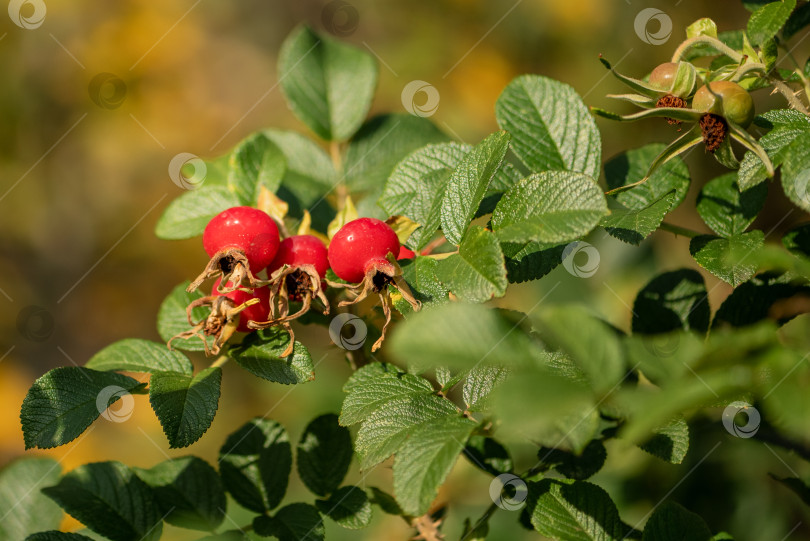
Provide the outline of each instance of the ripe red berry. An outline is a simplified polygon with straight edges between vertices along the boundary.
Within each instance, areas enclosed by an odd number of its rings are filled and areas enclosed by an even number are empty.
[[[269,301],[270,293],[269,288],[265,286],[256,288],[250,293],[238,289],[224,294],[218,292],[218,287],[222,278],[218,278],[214,284],[211,294],[213,297],[224,296],[230,299],[237,307],[254,298],[259,299],[259,302],[247,307],[239,313],[239,323],[236,330],[239,332],[250,332],[254,329],[248,328],[248,321],[264,322],[268,319],[270,312],[270,306]],[[228,283],[225,285],[232,285]]]
[[[396,234],[385,222],[372,218],[359,218],[344,225],[335,235],[331,241],[328,252],[329,264],[337,276],[348,282],[357,283],[363,280],[370,265],[376,262],[385,262],[388,253],[399,254],[400,244]]]
[[[267,267],[272,261],[279,247],[279,238],[278,229],[274,221],[267,213],[251,207],[244,206],[229,208],[212,218],[205,228],[203,235],[203,245],[209,256],[213,258],[219,253],[229,249],[236,249],[242,251],[247,259],[251,272],[255,274]]]
[[[411,259],[415,257],[416,253],[403,245],[400,249],[398,256],[397,255],[397,260]]]
[[[311,235],[296,235],[284,239],[281,243],[274,259],[268,268],[268,275],[272,273],[286,264],[292,267],[296,267],[302,265],[312,265],[315,269],[320,277],[324,278],[327,270],[329,267],[327,250],[322,241],[316,237]]]

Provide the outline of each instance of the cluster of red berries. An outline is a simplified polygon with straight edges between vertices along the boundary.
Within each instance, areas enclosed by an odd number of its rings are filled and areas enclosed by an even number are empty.
[[[385,222],[371,218],[359,218],[344,225],[334,236],[328,249],[318,237],[308,234],[291,236],[280,241],[278,226],[268,214],[256,208],[242,206],[225,210],[210,220],[203,233],[203,246],[210,259],[204,270],[188,287],[189,293],[195,290],[207,279],[216,278],[210,295],[197,299],[186,308],[190,329],[171,339],[197,336],[204,341],[206,354],[214,356],[235,332],[247,332],[273,326],[282,326],[290,335],[289,344],[283,356],[292,354],[294,335],[290,322],[309,311],[316,297],[324,306],[324,314],[329,314],[329,303],[324,292],[326,285],[347,289],[355,294],[354,299],[341,302],[340,306],[357,303],[373,292],[379,295],[386,318],[382,336],[374,346],[374,351],[380,346],[391,318],[391,299],[387,288],[392,284],[416,310],[419,306],[401,276],[401,270],[396,260],[403,250],[395,233]],[[210,307],[210,313],[201,321],[193,321],[192,311],[199,306]],[[326,282],[326,273],[330,267],[344,283]],[[302,303],[297,312],[290,313],[290,302]],[[216,338],[210,347],[206,339],[209,335]],[[260,277],[260,273],[266,270],[267,278]]]

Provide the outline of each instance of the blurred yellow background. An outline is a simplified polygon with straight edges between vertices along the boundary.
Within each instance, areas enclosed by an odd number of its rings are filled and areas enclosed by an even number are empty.
[[[722,30],[744,27],[748,13],[736,2],[608,0],[475,0],[349,1],[355,11],[338,11],[333,20],[324,16],[325,1],[306,1],[122,0],[115,2],[46,0],[47,14],[41,27],[24,30],[0,15],[0,267],[0,466],[24,453],[18,411],[26,391],[35,379],[52,367],[84,363],[95,351],[123,337],[158,338],[153,324],[158,305],[175,284],[194,276],[206,261],[199,240],[161,242],[152,235],[155,222],[170,200],[183,192],[168,178],[168,163],[177,153],[188,152],[207,158],[223,154],[252,131],[271,126],[305,131],[290,113],[277,86],[276,57],[281,42],[295,25],[305,22],[372,52],[381,61],[379,91],[371,112],[404,111],[399,94],[408,82],[419,79],[435,85],[442,99],[432,120],[451,136],[472,144],[497,128],[492,107],[501,90],[514,76],[531,71],[571,83],[590,105],[613,106],[603,95],[622,90],[596,60],[601,52],[626,73],[641,76],[668,57],[690,21],[706,15],[715,19]],[[295,442],[309,418],[339,409],[348,367],[321,330],[307,330],[317,368],[317,381],[294,389],[256,379],[232,365],[226,368],[219,412],[209,433],[191,448],[171,452],[145,396],[137,397],[133,417],[120,425],[101,419],[76,442],[54,450],[29,452],[57,457],[66,471],[87,461],[116,460],[145,468],[167,457],[194,453],[212,461],[226,435],[250,417],[267,414],[286,425]],[[559,276],[565,285],[555,290],[551,300],[584,300],[621,328],[627,328],[634,294],[657,270],[694,265],[683,239],[659,232],[640,249],[604,240],[600,273],[589,284]],[[459,503],[451,512],[476,518],[488,504],[488,478],[461,461],[442,495]],[[672,140],[674,131],[659,121],[627,126],[600,121],[605,156],[649,142]],[[705,231],[694,211],[695,190],[721,170],[696,151],[687,160],[693,175],[692,193],[669,221]],[[652,6],[664,10],[673,21],[673,34],[665,45],[645,44],[633,29],[639,10]],[[402,521],[379,515],[363,539],[405,540],[410,531]],[[540,283],[515,287],[504,303],[518,309],[532,307],[548,287]],[[788,205],[774,192],[758,225],[767,230],[781,220]],[[363,483],[390,488],[390,466],[383,465]],[[730,290],[706,275],[714,308]],[[249,516],[232,503],[225,526],[244,526]],[[111,85],[89,88],[110,73],[124,82],[125,93]],[[633,461],[647,460],[630,452],[617,467],[634,470]],[[359,538],[329,524],[332,539]],[[518,539],[520,530],[504,530],[490,539]],[[195,538],[177,529],[167,528],[166,539]],[[799,220],[798,211],[777,226],[780,232]],[[308,498],[296,480],[290,497]],[[355,465],[348,481],[361,479]],[[43,308],[33,316],[29,305]]]

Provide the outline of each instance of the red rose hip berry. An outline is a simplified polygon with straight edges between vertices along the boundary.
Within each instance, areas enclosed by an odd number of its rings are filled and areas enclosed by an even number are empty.
[[[329,314],[328,300],[323,291],[322,282],[328,268],[328,252],[322,241],[313,235],[296,235],[283,240],[273,261],[268,267],[270,295],[270,305],[274,312],[271,319],[255,319],[250,324],[251,328],[256,329],[279,325],[286,329],[290,337],[289,344],[282,357],[293,353],[294,333],[289,322],[307,313],[311,307],[313,298],[319,298],[325,307],[323,314]],[[288,310],[290,300],[302,303],[301,308],[291,315]]]
[[[399,253],[396,260],[403,260],[412,259],[416,256],[415,252],[403,245],[400,248]]]
[[[309,265],[313,266],[318,276],[324,278],[329,265],[328,258],[328,252],[322,241],[313,235],[296,235],[284,239],[280,244],[275,257],[272,262],[268,267],[268,273],[272,273],[279,269],[284,265],[294,266]]]
[[[344,225],[331,240],[328,251],[329,263],[336,275],[351,285],[329,282],[330,286],[347,289],[356,294],[354,300],[342,301],[338,306],[344,306],[358,303],[374,292],[379,296],[386,319],[380,338],[372,345],[372,352],[377,350],[383,343],[386,330],[391,320],[391,299],[388,287],[392,286],[399,291],[403,298],[417,311],[421,305],[413,296],[407,284],[402,277],[402,270],[396,262],[401,247],[397,235],[389,225],[380,220],[372,218],[359,218]]]
[[[336,275],[347,282],[356,283],[361,282],[366,275],[367,267],[371,261],[385,261],[389,253],[399,255],[400,244],[395,232],[383,221],[372,218],[359,218],[344,225],[331,240],[328,253],[329,263]]]
[[[211,259],[205,269],[189,287],[187,291],[194,291],[205,279],[222,274],[228,285],[220,288],[220,292],[231,291],[243,285],[254,287],[259,285],[255,274],[267,267],[275,256],[279,246],[278,226],[268,214],[256,208],[242,206],[228,209],[213,217],[206,226],[203,235],[203,246]]]
[[[269,317],[270,311],[270,290],[266,287],[260,287],[247,291],[235,288],[230,282],[225,285],[232,290],[227,293],[220,293],[220,278],[214,284],[211,295],[196,299],[187,306],[187,316],[191,329],[178,334],[170,339],[167,345],[171,348],[172,341],[179,338],[184,339],[195,337],[200,338],[203,342],[206,355],[217,355],[223,346],[235,332],[251,332],[250,322],[256,320],[263,321]],[[203,306],[210,307],[210,311],[206,318],[198,322],[193,321],[192,313],[195,308]],[[207,339],[210,335],[215,337],[213,344],[209,346]]]
[[[228,209],[215,216],[207,225],[203,234],[203,245],[210,258],[218,253],[229,248],[235,248],[240,250],[244,253],[253,272],[259,272],[268,266],[274,258],[279,246],[279,238],[278,227],[272,218],[265,212],[251,207],[243,206]]]

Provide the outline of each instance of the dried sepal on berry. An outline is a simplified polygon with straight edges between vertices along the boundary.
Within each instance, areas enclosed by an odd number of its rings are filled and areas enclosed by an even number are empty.
[[[219,293],[227,293],[242,288],[248,289],[261,286],[261,280],[254,275],[243,250],[233,247],[217,252],[209,261],[204,269],[190,284],[187,288],[187,292],[193,292],[209,278],[221,277],[220,283],[226,283],[228,286],[220,286]]]
[[[387,259],[375,259],[368,262],[364,278],[358,284],[348,284],[328,281],[330,287],[345,289],[354,295],[353,299],[340,302],[338,306],[342,307],[357,304],[375,293],[379,298],[385,318],[385,322],[381,330],[381,336],[373,345],[371,351],[375,352],[379,349],[384,341],[387,329],[392,319],[392,302],[389,287],[393,287],[412,307],[416,312],[421,308],[421,304],[413,295],[409,287],[402,276],[402,271],[393,254],[389,254]]]
[[[260,303],[259,298],[253,298],[241,304],[237,305],[232,299],[222,295],[211,295],[197,299],[188,305],[186,311],[190,329],[174,336],[167,342],[167,346],[170,350],[172,342],[177,339],[188,339],[196,336],[203,342],[205,354],[211,356],[219,354],[222,347],[233,335],[238,329],[240,322],[239,314],[252,306]],[[196,307],[208,306],[212,309],[206,318],[198,322],[193,321],[192,312]],[[214,343],[210,346],[207,339],[210,335],[215,337]]]
[[[250,329],[262,329],[274,326],[280,326],[288,332],[290,338],[288,346],[282,354],[282,358],[292,354],[294,345],[295,335],[290,322],[304,315],[311,309],[313,298],[319,299],[324,307],[323,314],[328,315],[330,307],[322,286],[322,278],[314,266],[306,264],[292,266],[284,265],[273,273],[269,281],[270,293],[269,305],[271,310],[270,317],[267,321],[250,321],[248,325]],[[301,308],[293,314],[289,314],[291,301],[301,302]]]

